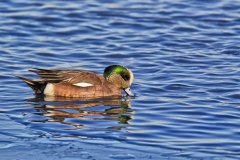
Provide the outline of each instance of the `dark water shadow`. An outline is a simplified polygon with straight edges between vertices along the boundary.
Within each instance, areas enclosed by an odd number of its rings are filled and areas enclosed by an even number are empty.
[[[55,125],[51,125],[53,122],[58,123],[64,126],[56,129],[57,130],[67,130],[90,129],[107,129],[120,130],[126,127],[130,124],[129,122],[133,117],[134,112],[131,108],[131,100],[128,98],[121,98],[81,99],[75,98],[53,97],[34,97],[36,98],[28,99],[28,102],[33,106],[36,111],[30,120],[32,124],[37,123],[44,123],[41,125],[47,125],[47,128],[54,128]],[[46,128],[45,126],[40,128]]]

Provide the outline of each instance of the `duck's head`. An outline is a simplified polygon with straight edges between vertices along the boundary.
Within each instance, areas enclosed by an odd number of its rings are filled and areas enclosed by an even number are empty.
[[[130,96],[134,96],[135,95],[131,92],[130,87],[134,79],[134,76],[131,70],[119,65],[113,65],[106,67],[104,71],[104,76],[106,80],[112,83],[122,89]]]

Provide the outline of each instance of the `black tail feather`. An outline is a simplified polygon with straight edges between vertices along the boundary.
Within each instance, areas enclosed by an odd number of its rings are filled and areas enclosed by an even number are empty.
[[[44,94],[44,90],[47,84],[47,82],[35,80],[32,80],[24,77],[16,76],[17,77],[22,80],[32,88],[36,95],[42,95]]]

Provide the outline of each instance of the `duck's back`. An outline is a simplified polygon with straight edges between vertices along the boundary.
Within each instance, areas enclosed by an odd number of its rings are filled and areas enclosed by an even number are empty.
[[[24,80],[35,92],[37,94],[45,95],[50,96],[76,97],[83,97],[81,98],[89,97],[93,97],[91,98],[97,97],[116,96],[120,96],[121,94],[121,89],[115,86],[111,83],[106,80],[103,76],[99,75],[94,72],[91,72],[83,70],[51,70],[42,69],[38,69],[34,70],[29,70],[37,74],[41,79],[39,80],[32,80],[21,77],[18,77]]]

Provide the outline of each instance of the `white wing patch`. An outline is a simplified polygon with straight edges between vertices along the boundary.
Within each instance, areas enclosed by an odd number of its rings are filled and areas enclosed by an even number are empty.
[[[81,87],[86,87],[93,86],[93,84],[84,82],[80,82],[80,83],[73,84],[73,85]]]

